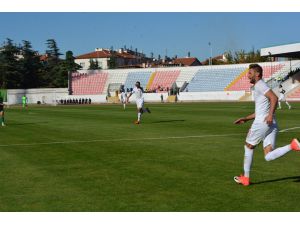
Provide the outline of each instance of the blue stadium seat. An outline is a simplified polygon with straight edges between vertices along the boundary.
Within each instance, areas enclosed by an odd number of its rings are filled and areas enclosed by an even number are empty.
[[[124,85],[126,90],[128,87],[129,89],[134,87],[136,81],[140,81],[141,85],[144,89],[146,88],[147,84],[152,73],[151,71],[143,71],[139,72],[129,72],[126,80]]]
[[[224,91],[224,90],[238,75],[242,73],[245,69],[244,67],[226,68],[211,68],[207,67],[209,68],[202,68],[198,70],[198,71],[190,82],[187,88],[191,92],[199,92],[220,91]]]

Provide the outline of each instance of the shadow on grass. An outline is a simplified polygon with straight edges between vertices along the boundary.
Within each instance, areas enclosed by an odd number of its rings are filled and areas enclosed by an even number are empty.
[[[293,180],[293,182],[299,182],[300,184],[300,176],[293,176],[291,177],[287,177],[275,179],[262,181],[258,182],[254,182],[252,183],[251,181],[251,185],[256,185],[260,184],[269,183],[277,182],[285,180]]]
[[[151,122],[154,123],[166,123],[179,122],[184,122],[187,120],[162,120],[158,121]]]
[[[50,123],[46,121],[42,122],[44,121],[40,122],[31,122],[19,123],[9,122],[8,125],[19,126],[28,125],[41,124]]]

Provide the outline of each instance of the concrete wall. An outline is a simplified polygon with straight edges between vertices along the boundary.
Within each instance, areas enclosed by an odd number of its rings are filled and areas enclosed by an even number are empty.
[[[8,99],[8,104],[22,104],[22,96],[25,95],[28,99],[28,104],[35,104],[39,101],[43,104],[55,104],[56,100],[65,99],[72,99],[87,98],[92,100],[92,103],[106,103],[106,95],[68,95],[68,91],[67,88],[46,88],[42,89],[11,89],[7,91]],[[195,101],[236,101],[240,99],[246,93],[243,91],[238,91],[234,92],[181,92],[178,96],[178,101],[186,102]],[[162,94],[165,102],[168,97],[168,93],[146,93],[144,95],[145,102],[161,102],[161,94]],[[135,97],[133,94],[129,101],[135,103]]]
[[[167,93],[144,93],[144,98],[145,102],[161,102],[161,94],[163,95],[163,100],[166,101],[168,97],[168,94]],[[135,102],[136,99],[134,94],[133,94],[130,99],[129,101],[131,102]]]
[[[84,99],[88,98],[86,99],[91,99],[93,105],[93,103],[104,103],[108,102],[106,100],[106,95],[69,95],[64,99],[79,99],[84,98]]]
[[[64,98],[68,96],[68,92],[67,88],[44,88],[40,89],[10,89],[7,91],[8,103],[9,104],[21,104],[22,102],[22,97],[24,94],[27,98],[28,102],[28,104],[36,104],[38,100],[42,103],[47,104],[54,104],[56,99]]]
[[[245,95],[245,91],[230,91],[224,92],[226,91],[222,91],[218,92],[181,92],[179,96],[178,94],[178,101],[186,102],[193,101],[236,101],[238,100]]]

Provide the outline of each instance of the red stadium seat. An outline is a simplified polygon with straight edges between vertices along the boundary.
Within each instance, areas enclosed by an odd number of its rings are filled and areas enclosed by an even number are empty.
[[[73,95],[85,95],[102,94],[104,91],[104,87],[106,83],[108,77],[108,73],[102,73],[88,74],[86,73],[82,74],[74,73],[76,74],[72,74],[72,91]]]

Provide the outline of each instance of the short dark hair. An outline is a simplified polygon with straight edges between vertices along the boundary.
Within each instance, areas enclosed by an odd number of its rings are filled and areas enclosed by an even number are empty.
[[[140,87],[140,82],[138,81],[136,81],[136,85],[137,83]]]
[[[259,76],[263,76],[263,71],[262,67],[258,64],[250,64],[249,67],[249,69],[253,69],[261,75]]]

